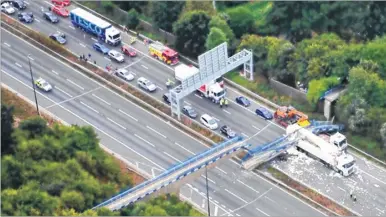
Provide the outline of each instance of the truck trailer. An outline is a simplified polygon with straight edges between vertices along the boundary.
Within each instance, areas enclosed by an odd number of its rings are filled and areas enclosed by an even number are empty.
[[[75,8],[70,13],[70,17],[72,24],[76,27],[81,29],[86,32],[97,36],[99,40],[111,45],[115,46],[121,44],[121,33],[118,29],[114,28],[111,24],[80,8]]]
[[[346,177],[350,175],[354,172],[355,168],[355,159],[344,150],[334,144],[334,141],[330,140],[330,142],[326,141],[320,137],[314,134],[310,131],[302,127],[297,124],[291,124],[286,129],[286,134],[291,135],[294,140],[296,137],[296,147],[299,151],[306,152],[310,156],[319,160],[324,164],[335,171]]]

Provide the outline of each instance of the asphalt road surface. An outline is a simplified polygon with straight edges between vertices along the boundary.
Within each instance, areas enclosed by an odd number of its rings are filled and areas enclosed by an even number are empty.
[[[28,68],[27,54],[31,60],[33,73],[35,78],[42,77],[53,85],[53,91],[49,93],[44,93],[38,89],[38,104],[70,124],[87,125],[94,127],[100,138],[102,143],[114,152],[122,156],[150,174],[156,175],[167,168],[178,163],[195,154],[202,152],[208,148],[203,144],[139,107],[82,74],[35,48],[4,30],[2,30],[1,46],[2,50],[1,62],[2,70],[2,82],[33,101],[33,96]],[[323,215],[323,214],[288,193],[251,172],[243,171],[238,164],[231,160],[225,160],[213,169],[209,170],[210,202],[212,215],[248,215],[252,216],[259,212],[263,215],[290,215],[294,216]],[[206,210],[207,204],[203,204],[205,188],[204,177],[186,185],[181,189],[181,193],[187,198],[191,198],[192,202]]]

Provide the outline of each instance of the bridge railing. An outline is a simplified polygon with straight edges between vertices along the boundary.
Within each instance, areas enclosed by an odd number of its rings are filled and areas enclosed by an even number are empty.
[[[190,158],[182,163],[178,164],[171,168],[167,170],[158,176],[153,178],[146,181],[141,184],[129,189],[94,207],[92,209],[105,206],[131,193],[144,187],[169,175],[174,172],[183,168],[190,164],[202,159],[209,155],[210,155],[217,152],[222,149],[236,142],[240,142],[243,138],[244,137],[239,136],[232,139],[226,141],[200,154],[194,156]]]

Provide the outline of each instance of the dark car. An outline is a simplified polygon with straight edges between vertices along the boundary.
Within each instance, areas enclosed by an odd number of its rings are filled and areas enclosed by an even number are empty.
[[[32,23],[34,19],[32,12],[20,12],[22,13],[18,13],[18,19],[22,22],[28,23]]]
[[[109,49],[102,44],[98,42],[97,42],[93,44],[93,47],[95,50],[104,54],[108,54],[109,50]]]
[[[260,107],[256,109],[255,113],[259,116],[260,116],[265,119],[268,120],[274,119],[273,118],[273,117],[272,113],[265,108],[261,107]]]
[[[10,4],[14,7],[20,10],[22,10],[26,9],[26,5],[27,6],[25,2],[22,0],[5,0],[7,1],[2,1],[3,4],[5,2]]]
[[[182,109],[182,113],[190,117],[190,118],[194,118],[193,119],[197,117],[197,112],[190,106],[184,106]]]
[[[50,34],[49,38],[61,44],[65,44],[66,43],[66,39],[64,38],[66,38],[64,34],[56,33],[52,34]]]
[[[251,106],[250,105],[251,103],[250,102],[247,98],[243,96],[238,96],[240,97],[236,97],[236,102],[241,105],[245,107]]]
[[[59,20],[58,16],[55,15],[51,12],[44,12],[43,15],[43,17],[47,20],[52,23],[58,23],[59,21]]]
[[[236,133],[229,127],[225,125],[220,128],[220,132],[226,136],[228,138],[234,138],[236,135]]]
[[[167,103],[170,104],[170,94],[169,93],[165,93],[163,96],[163,100]]]

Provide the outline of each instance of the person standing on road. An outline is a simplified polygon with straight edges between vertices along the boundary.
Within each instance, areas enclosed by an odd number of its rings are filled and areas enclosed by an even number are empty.
[[[228,104],[228,100],[223,98],[224,100],[225,105],[227,108]]]
[[[224,103],[224,99],[222,98],[221,97],[219,104],[220,102],[220,107],[221,109]]]

